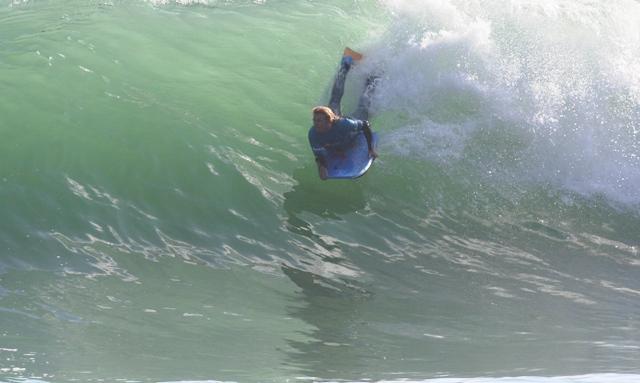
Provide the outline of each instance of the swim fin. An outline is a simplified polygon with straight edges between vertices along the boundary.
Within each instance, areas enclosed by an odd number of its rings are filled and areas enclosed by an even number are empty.
[[[351,57],[351,59],[355,62],[360,61],[363,57],[364,56],[360,53],[353,50],[348,47],[345,47],[343,54],[343,58],[346,57]]]

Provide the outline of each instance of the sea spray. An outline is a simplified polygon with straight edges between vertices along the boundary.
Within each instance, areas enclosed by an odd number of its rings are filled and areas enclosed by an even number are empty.
[[[393,19],[386,32],[370,45],[371,68],[385,73],[375,105],[381,115],[390,114],[387,146],[396,153],[438,162],[454,170],[462,162],[473,165],[475,174],[492,174],[492,182],[497,178],[523,184],[544,185],[585,196],[600,195],[615,204],[637,205],[640,201],[640,78],[640,6],[637,2],[599,3],[575,1],[552,2],[514,1],[488,2],[436,1],[427,3],[416,1],[384,1]]]

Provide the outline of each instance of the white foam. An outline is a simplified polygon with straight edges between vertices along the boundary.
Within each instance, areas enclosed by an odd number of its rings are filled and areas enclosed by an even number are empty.
[[[611,374],[595,374],[572,376],[550,377],[536,377],[532,376],[512,377],[495,378],[491,377],[485,378],[440,378],[421,380],[386,380],[376,381],[379,383],[393,383],[397,382],[408,383],[636,383],[640,380],[640,375],[632,374]],[[330,380],[324,380],[314,377],[300,376],[291,380],[296,381],[306,381],[310,380],[320,382],[334,382]],[[202,380],[200,381],[188,381],[164,382],[165,383],[221,383],[220,381],[212,380]],[[372,381],[369,379],[365,379],[357,382]]]
[[[207,0],[145,0],[155,6],[167,5],[171,4],[184,5],[209,5],[211,1]],[[215,4],[215,1],[211,2]]]
[[[384,4],[394,17],[387,31],[370,49],[370,66],[383,69],[384,77],[373,105],[377,112],[394,116],[395,125],[387,127],[390,137],[389,148],[400,155],[421,156],[443,163],[458,159],[475,160],[468,153],[488,153],[475,161],[479,174],[497,162],[497,171],[518,177],[521,181],[548,184],[586,196],[600,195],[615,203],[640,205],[640,110],[640,16],[640,3],[628,0],[619,2],[537,1],[458,2],[453,0],[424,1],[414,0],[385,0]],[[512,134],[516,139],[512,161],[506,162],[496,154],[504,151],[503,143],[488,144],[483,138],[492,135]]]

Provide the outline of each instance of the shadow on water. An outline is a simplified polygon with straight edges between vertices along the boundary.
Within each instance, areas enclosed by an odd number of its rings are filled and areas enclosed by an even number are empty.
[[[335,220],[342,220],[342,216],[366,209],[365,197],[361,181],[341,180],[333,180],[323,181],[318,178],[315,166],[311,165],[294,171],[293,178],[297,183],[292,190],[284,194],[284,209],[287,215],[286,228],[293,234],[301,235],[310,239],[328,250],[332,250],[335,246],[329,244],[312,231],[312,225],[301,217],[307,212],[326,219]]]
[[[311,213],[326,218],[339,220],[344,215],[364,209],[366,205],[362,180],[331,180],[323,181],[318,178],[316,166],[310,165],[294,171],[293,177],[297,184],[292,190],[284,194],[285,199],[284,208],[289,217],[305,212]]]
[[[350,371],[359,361],[357,329],[362,320],[359,308],[363,303],[370,299],[371,295],[357,278],[357,271],[353,276],[329,273],[328,276],[318,270],[318,260],[307,263],[303,260],[299,266],[281,265],[282,272],[300,289],[298,295],[289,307],[289,315],[300,319],[311,326],[314,330],[305,334],[306,340],[288,340],[289,344],[294,351],[289,353],[289,365],[307,376],[327,378],[334,375],[339,371]],[[325,250],[327,255],[319,255],[320,269],[329,270],[346,265],[350,270],[354,268],[348,255],[353,250],[335,243],[330,243],[314,231],[311,223],[306,221],[304,217],[311,214],[326,220],[345,221],[345,216],[366,209],[367,205],[362,180],[319,181],[315,167],[311,165],[295,171],[293,177],[297,182],[293,189],[285,194],[284,208],[287,214],[286,227],[291,233],[301,236]]]

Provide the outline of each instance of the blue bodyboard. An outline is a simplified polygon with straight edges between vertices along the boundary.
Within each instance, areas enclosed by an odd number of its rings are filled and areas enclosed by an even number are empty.
[[[369,155],[367,141],[364,133],[360,132],[355,138],[352,144],[346,150],[314,149],[315,154],[324,158],[327,166],[327,179],[350,179],[357,178],[364,175],[374,161]],[[373,147],[377,148],[378,137],[377,133],[373,133]]]

